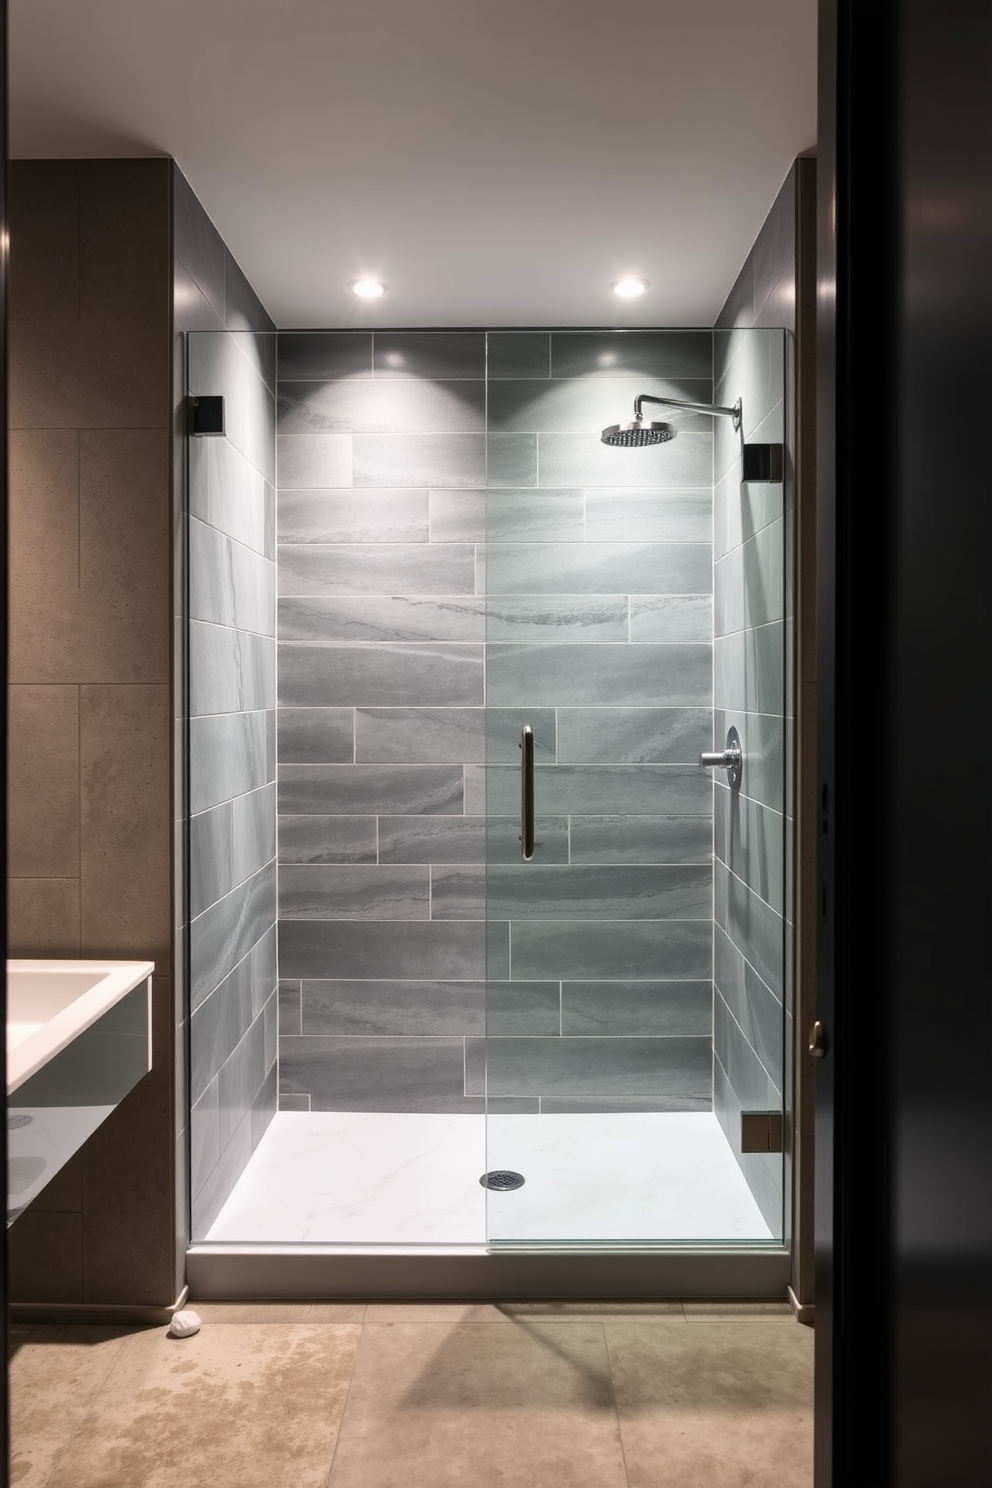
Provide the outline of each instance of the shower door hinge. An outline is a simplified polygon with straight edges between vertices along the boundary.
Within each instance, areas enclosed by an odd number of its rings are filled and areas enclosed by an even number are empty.
[[[782,1112],[777,1111],[741,1111],[741,1152],[746,1153],[778,1153],[784,1150],[784,1124]]]

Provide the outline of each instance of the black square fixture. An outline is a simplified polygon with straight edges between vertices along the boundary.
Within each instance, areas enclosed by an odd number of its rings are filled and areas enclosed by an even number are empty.
[[[202,436],[225,436],[225,413],[223,396],[218,395],[202,396],[191,396],[189,400],[190,420],[190,430],[193,435]]]

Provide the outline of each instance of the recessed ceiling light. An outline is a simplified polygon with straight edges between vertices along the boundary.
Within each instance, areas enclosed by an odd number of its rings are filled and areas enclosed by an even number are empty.
[[[369,277],[363,277],[350,282],[349,286],[356,296],[367,299],[374,299],[382,296],[386,290],[386,285],[377,279]]]
[[[638,277],[627,276],[616,281],[611,285],[612,290],[619,298],[633,298],[645,293],[649,286],[649,281]]]

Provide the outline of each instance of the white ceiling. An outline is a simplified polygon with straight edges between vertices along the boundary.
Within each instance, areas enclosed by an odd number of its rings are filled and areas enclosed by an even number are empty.
[[[711,325],[794,158],[815,148],[816,0],[628,0],[611,6],[595,0],[9,0],[11,157],[174,155],[278,326]],[[372,306],[355,301],[346,284],[363,272],[384,277],[390,292]],[[640,301],[620,303],[608,288],[622,272],[643,275],[653,287]]]

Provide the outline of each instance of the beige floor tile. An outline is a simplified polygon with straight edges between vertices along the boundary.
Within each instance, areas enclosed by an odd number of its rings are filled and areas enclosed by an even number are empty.
[[[129,1330],[122,1328],[40,1326],[13,1327],[10,1332],[11,1354],[9,1369],[11,1429],[11,1484],[21,1488],[43,1488],[70,1444],[97,1392],[112,1369],[129,1336]]]
[[[736,1317],[755,1320],[760,1318],[793,1319],[794,1315],[790,1304],[786,1301],[751,1301],[686,1300],[683,1305],[688,1320],[707,1319],[728,1319]]]
[[[501,1302],[495,1306],[499,1317],[503,1321],[520,1321],[536,1318],[566,1322],[595,1320],[601,1322],[608,1318],[664,1316],[684,1320],[682,1305],[679,1301],[638,1302],[632,1301],[600,1302],[529,1302]]]
[[[813,1332],[793,1321],[774,1326],[769,1318],[738,1319],[711,1319],[706,1326],[680,1326],[666,1319],[606,1321],[605,1325],[630,1488],[810,1488],[812,1481]]]
[[[365,1321],[371,1324],[398,1323],[437,1323],[482,1322],[489,1323],[497,1321],[496,1309],[491,1304],[479,1303],[383,1303],[368,1305]]]
[[[538,1319],[515,1327],[432,1323],[365,1326],[329,1488],[626,1488],[602,1325],[595,1323],[563,1325]]]
[[[351,1376],[361,1328],[262,1323],[250,1330],[241,1324],[211,1323],[190,1339],[174,1340],[162,1329],[129,1338],[51,1482],[53,1488],[203,1488],[324,1488]]]
[[[366,1316],[367,1304],[354,1302],[312,1302],[306,1321],[313,1323],[362,1323]]]
[[[185,1307],[195,1312],[203,1324],[214,1323],[246,1324],[267,1323],[293,1324],[312,1320],[309,1316],[312,1306],[311,1302],[269,1302],[251,1303],[220,1301],[215,1302],[190,1300]]]

